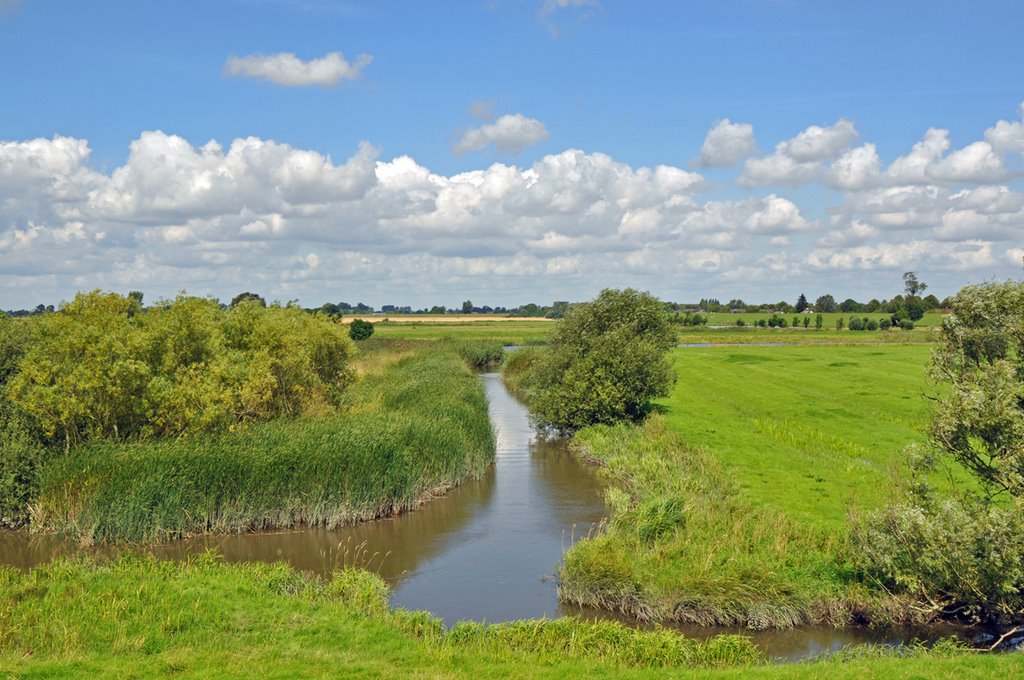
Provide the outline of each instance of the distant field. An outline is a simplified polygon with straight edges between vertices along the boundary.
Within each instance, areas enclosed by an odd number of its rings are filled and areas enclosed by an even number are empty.
[[[925,368],[931,349],[926,346],[812,346],[798,347],[680,348],[672,355],[679,378],[669,398],[662,400],[669,426],[681,434],[686,442],[708,449],[734,472],[743,496],[826,528],[838,528],[846,524],[848,506],[876,507],[886,498],[889,473],[906,444],[923,440],[927,419]]]
[[[707,313],[708,325],[736,325],[738,320],[743,320],[745,324],[750,325],[754,323],[759,319],[767,319],[771,317],[771,313],[763,312],[735,313],[722,312]],[[823,313],[823,329],[835,329],[836,323],[840,318],[844,319],[844,325],[848,324],[850,316],[879,320],[883,318],[891,318],[891,315],[884,312],[871,312],[849,313],[840,312],[836,313]],[[916,327],[939,327],[944,314],[937,312],[929,312],[920,320],[914,323]],[[814,330],[816,314],[800,314],[790,313],[781,315],[786,319],[787,324],[791,324],[794,316],[799,318],[802,324],[804,316],[809,317],[809,329]]]
[[[933,343],[939,340],[939,327],[919,327],[909,331],[898,330],[880,331],[851,331],[847,329],[840,331],[825,328],[821,330],[797,328],[764,328],[742,327],[712,328],[702,327],[680,327],[678,334],[678,342],[682,344],[709,344],[713,345],[750,344],[843,345],[878,344],[893,344],[897,345]]]
[[[431,321],[429,317],[418,318],[414,320],[409,317],[391,318],[387,321],[373,319],[375,326],[375,337],[403,339],[434,339],[445,338],[468,339],[489,339],[508,344],[522,344],[544,340],[554,327],[552,320],[533,318],[485,317],[481,315],[462,317],[454,316]]]
[[[497,314],[452,314],[440,315],[418,314],[372,314],[362,315],[353,313],[343,317],[343,322],[350,322],[358,317],[376,323],[382,321],[395,324],[458,324],[492,322],[520,323],[525,322],[551,323],[555,320],[542,317],[515,317]]]

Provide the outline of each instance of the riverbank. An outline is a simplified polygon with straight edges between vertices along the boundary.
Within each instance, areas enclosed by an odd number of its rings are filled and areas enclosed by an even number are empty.
[[[408,349],[396,361],[381,361],[348,390],[341,411],[256,424],[216,436],[128,443],[96,442],[55,457],[39,471],[39,492],[33,507],[31,531],[60,533],[82,542],[159,541],[206,533],[239,532],[299,525],[334,526],[401,513],[470,476],[481,474],[494,458],[494,442],[482,386],[453,347],[433,342]]]

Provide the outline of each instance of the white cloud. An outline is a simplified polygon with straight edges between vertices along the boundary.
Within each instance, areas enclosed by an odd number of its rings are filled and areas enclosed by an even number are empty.
[[[985,139],[997,153],[1004,155],[1013,152],[1024,154],[1024,121],[1010,122],[1001,119],[996,125],[985,132]],[[1024,102],[1020,104],[1021,116],[1024,120]]]
[[[740,185],[750,187],[773,185],[799,186],[822,176],[822,162],[836,158],[858,135],[853,123],[841,118],[835,125],[826,127],[814,125],[807,128],[796,136],[777,144],[773,155],[748,159],[744,165],[744,172],[737,181]]]
[[[272,297],[318,303],[326,299],[363,296],[368,302],[454,304],[471,292],[492,304],[585,298],[605,286],[639,286],[682,301],[700,292],[770,299],[791,298],[792,286],[829,281],[832,292],[854,297],[885,295],[888,272],[920,271],[935,290],[952,292],[966,281],[1019,274],[1020,235],[1024,232],[1024,192],[1011,164],[1014,124],[990,126],[985,138],[951,151],[948,131],[933,128],[906,154],[884,167],[872,142],[846,149],[855,131],[842,120],[831,128],[811,128],[777,145],[772,156],[747,159],[742,172],[750,186],[819,182],[839,190],[835,195],[808,188],[789,196],[761,191],[736,198],[730,188],[708,200],[698,195],[712,186],[700,174],[669,165],[638,167],[603,154],[571,149],[544,156],[527,166],[499,163],[451,175],[437,173],[405,155],[383,160],[370,144],[361,144],[347,160],[255,137],[199,144],[159,131],[141,133],[122,165],[104,173],[91,168],[89,143],[69,136],[0,143],[0,273],[7,284],[0,293],[0,305],[18,306],[55,301],[85,287],[143,288],[150,299],[182,289],[225,297],[250,288]],[[517,148],[540,133],[522,134],[524,117],[512,115],[513,126],[496,121],[478,127],[467,148]],[[711,135],[707,159],[722,159]]]
[[[952,153],[927,168],[927,173],[931,178],[948,182],[986,182],[1001,181],[1007,178],[1007,173],[999,156],[988,142],[981,141],[972,143],[967,146]]]
[[[478,151],[492,145],[499,151],[506,153],[517,154],[526,147],[548,139],[549,133],[541,121],[518,113],[502,115],[494,123],[490,123],[465,131],[454,147],[454,151],[459,154],[469,151]]]
[[[852,122],[842,119],[832,126],[826,127],[813,125],[804,130],[795,137],[780,144],[776,151],[783,153],[798,162],[818,162],[832,159],[836,157],[857,138],[858,134]]]
[[[869,188],[877,184],[879,175],[880,160],[875,145],[870,143],[847,151],[831,165],[825,174],[826,182],[831,186],[845,190],[861,190]]]
[[[340,52],[331,52],[322,57],[306,61],[299,58],[293,53],[280,53],[268,55],[254,55],[243,57],[231,57],[227,60],[224,70],[227,75],[264,79],[281,86],[334,86],[343,80],[355,80],[360,77],[363,69],[372,62],[373,57],[361,53],[354,62],[348,62]]]
[[[701,149],[699,158],[695,161],[702,167],[729,167],[734,166],[747,157],[757,148],[752,125],[744,123],[733,123],[726,118],[718,121],[715,125],[707,134]]]

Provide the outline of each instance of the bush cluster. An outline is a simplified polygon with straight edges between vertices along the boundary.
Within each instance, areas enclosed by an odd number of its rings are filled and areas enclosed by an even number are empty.
[[[263,306],[257,301],[245,301],[225,311],[215,300],[183,296],[143,311],[136,298],[97,291],[79,294],[57,312],[33,319],[30,345],[21,353],[6,388],[11,403],[50,441],[69,446],[95,437],[141,438],[223,430],[239,422],[296,414],[337,402],[351,378],[348,362],[355,351],[342,326],[325,317],[310,315],[295,307]]]

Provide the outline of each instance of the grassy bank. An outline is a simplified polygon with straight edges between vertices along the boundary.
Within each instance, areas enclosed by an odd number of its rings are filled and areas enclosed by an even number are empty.
[[[568,619],[495,625],[461,624],[446,632],[429,613],[390,610],[384,583],[367,571],[339,571],[328,581],[313,581],[282,565],[225,565],[206,555],[185,564],[126,557],[113,562],[60,561],[28,572],[0,568],[0,666],[5,677],[82,677],[285,678],[308,677],[516,678],[783,677],[789,678],[840,677],[1005,677],[1021,671],[1024,660],[1015,655],[978,657],[951,649],[899,659],[879,655],[782,667],[767,666],[745,639],[730,636],[699,643],[665,631],[639,632],[611,623],[592,624]]]
[[[494,444],[482,387],[457,353],[449,347],[434,345],[413,350],[393,363],[377,361],[379,370],[364,375],[348,394],[341,414],[274,420],[217,436],[127,444],[98,442],[74,450],[44,467],[40,474],[40,488],[33,515],[33,529],[71,535],[83,541],[163,540],[204,532],[234,532],[306,524],[332,526],[397,513],[414,507],[426,493],[451,486],[469,475],[480,473],[493,460]]]
[[[561,596],[569,602],[618,610],[644,619],[781,629],[802,624],[911,623],[923,620],[911,605],[860,579],[853,568],[848,540],[850,513],[882,506],[906,444],[923,441],[927,417],[924,373],[929,347],[817,347],[676,349],[673,358],[679,380],[668,398],[659,401],[660,412],[641,426],[591,427],[578,432],[573,443],[580,454],[601,466],[615,487],[608,495],[613,519],[605,534],[579,543],[567,553],[561,572]]]
[[[560,597],[571,603],[615,610],[647,620],[666,620],[703,625],[731,625],[762,629],[814,624],[844,625],[863,620],[905,621],[911,612],[855,581],[844,567],[844,539],[818,531],[770,508],[751,504],[740,497],[731,473],[712,453],[685,444],[661,416],[655,415],[642,425],[596,426],[578,432],[573,443],[579,454],[599,465],[615,486],[607,496],[612,512],[612,522],[603,534],[575,544],[566,554],[560,573]]]

